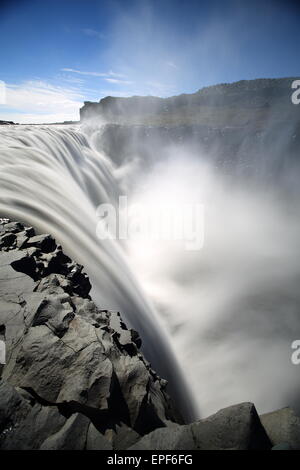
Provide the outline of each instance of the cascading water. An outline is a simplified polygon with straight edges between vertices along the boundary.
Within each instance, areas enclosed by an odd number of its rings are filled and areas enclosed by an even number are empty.
[[[84,267],[91,279],[93,287],[92,296],[101,308],[120,311],[128,324],[138,330],[143,340],[143,350],[147,359],[151,361],[158,372],[169,380],[169,390],[188,421],[195,418],[198,413],[170,345],[170,341],[159,319],[143,294],[138,282],[129,267],[122,247],[114,240],[101,241],[96,236],[96,207],[101,203],[110,203],[115,205],[119,194],[118,185],[113,175],[113,168],[111,162],[101,154],[91,148],[85,135],[77,129],[68,127],[48,127],[29,126],[4,128],[0,132],[0,216],[25,222],[33,226],[42,233],[50,233],[60,242],[67,253]]]
[[[156,307],[172,336],[172,344],[182,364],[190,386],[204,417],[223,407],[245,401],[253,401],[261,414],[288,405],[300,410],[299,396],[300,380],[297,366],[292,361],[292,343],[300,337],[299,306],[300,302],[299,285],[300,279],[299,158],[296,144],[298,133],[296,120],[286,121],[277,133],[271,120],[266,122],[264,134],[251,133],[251,127],[235,128],[235,140],[229,135],[225,141],[216,137],[211,148],[207,147],[205,138],[192,143],[192,137],[184,139],[184,128],[173,128],[174,138],[168,139],[164,128],[107,125],[99,131],[95,122],[86,123],[96,148],[103,148],[113,158],[123,183],[134,202],[141,203],[144,208],[153,203],[158,207],[166,203],[175,203],[179,208],[186,203],[201,203],[205,208],[204,227],[204,243],[200,250],[188,251],[182,245],[171,242],[133,241],[129,243],[130,263],[145,291]]]
[[[247,170],[249,162],[242,145],[234,166],[223,174],[207,153],[188,149],[178,145],[158,153],[146,147],[152,158],[146,165],[140,155],[133,153],[131,159],[122,159],[122,148],[118,159],[113,160],[97,150],[103,134],[99,124],[88,124],[84,127],[56,126],[9,127],[0,130],[0,215],[31,224],[41,232],[51,233],[61,243],[68,254],[84,266],[92,281],[93,297],[100,307],[120,311],[129,325],[137,329],[143,339],[145,356],[170,383],[170,391],[189,420],[199,415],[194,399],[204,416],[225,406],[244,401],[253,401],[261,413],[289,405],[299,408],[299,375],[297,367],[291,362],[292,342],[300,338],[299,306],[300,302],[299,286],[300,278],[299,168],[297,157],[291,159],[288,151],[290,138],[281,137],[281,145],[274,144],[277,172],[273,172],[272,145],[268,146],[269,155],[259,154],[251,167],[259,177],[250,181]],[[199,202],[205,206],[205,243],[200,251],[185,251],[175,243],[135,241],[99,240],[96,235],[96,207],[103,202],[117,206],[119,194],[128,194],[133,202],[141,203],[146,208],[149,201],[159,205],[171,201],[179,204]],[[185,378],[191,387],[192,397],[185,384]]]

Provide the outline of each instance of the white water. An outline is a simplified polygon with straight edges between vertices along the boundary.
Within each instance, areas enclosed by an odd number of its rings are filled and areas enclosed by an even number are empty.
[[[143,350],[146,357],[161,375],[169,380],[170,392],[179,405],[187,420],[195,418],[197,412],[171,347],[169,338],[154,310],[148,302],[127,262],[122,248],[116,241],[110,240],[100,241],[96,236],[96,208],[101,202],[115,204],[119,193],[118,184],[114,177],[112,164],[101,154],[91,149],[84,134],[77,129],[57,127],[39,127],[30,126],[4,128],[0,130],[0,216],[25,222],[33,226],[41,233],[51,233],[62,245],[65,252],[78,262],[83,265],[91,280],[93,286],[92,297],[101,308],[120,311],[128,325],[138,330],[143,341]]]
[[[201,203],[205,206],[204,245],[200,251],[186,251],[182,245],[170,242],[130,242],[131,265],[148,296],[154,303],[172,336],[172,344],[180,360],[202,415],[206,416],[223,407],[245,401],[253,401],[261,414],[288,405],[300,410],[299,394],[300,382],[299,367],[291,363],[292,342],[300,336],[299,306],[300,302],[300,252],[299,181],[300,173],[298,159],[290,153],[289,149],[296,132],[291,121],[290,129],[286,129],[268,144],[265,154],[256,139],[246,154],[241,144],[241,151],[233,155],[234,163],[229,166],[230,156],[220,165],[215,164],[214,154],[188,145],[168,145],[154,136],[144,147],[141,139],[136,141],[124,164],[121,149],[115,157],[121,181],[132,198],[146,207],[149,202],[159,205],[166,203]],[[98,138],[91,122],[91,131],[96,145],[101,143],[101,131]],[[141,155],[150,155],[147,163]],[[221,147],[215,157],[224,153]]]
[[[268,194],[258,188],[254,191],[244,182],[242,186],[229,184],[197,155],[190,155],[173,147],[168,158],[160,155],[152,167],[144,171],[138,157],[118,166],[88,144],[96,141],[96,135],[83,128],[53,127],[17,127],[0,129],[0,216],[26,221],[42,232],[52,233],[71,257],[83,264],[92,281],[94,298],[100,307],[120,310],[128,323],[139,331],[143,340],[145,355],[159,372],[170,380],[172,392],[189,418],[197,416],[199,412],[193,405],[194,400],[204,416],[222,407],[243,401],[254,401],[260,413],[288,405],[298,406],[299,374],[297,367],[291,364],[291,342],[300,338],[299,308],[300,256],[300,222],[297,201],[287,205],[276,188],[268,188]],[[124,194],[124,188],[135,201],[145,203],[156,200],[158,204],[167,200],[205,203],[206,210],[205,246],[198,252],[189,252],[171,243],[130,243],[123,247],[116,241],[99,241],[96,237],[96,207],[102,202],[116,203],[119,193]],[[185,377],[193,394],[191,399],[184,383]],[[157,317],[153,304],[159,313]]]

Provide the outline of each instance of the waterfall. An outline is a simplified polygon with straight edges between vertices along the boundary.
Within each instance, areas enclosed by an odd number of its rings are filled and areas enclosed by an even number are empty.
[[[207,152],[177,145],[157,152],[158,146],[145,144],[152,159],[147,164],[137,151],[122,159],[122,147],[118,160],[100,151],[103,128],[90,123],[83,126],[8,126],[0,129],[0,216],[22,221],[33,226],[41,233],[51,233],[61,244],[68,255],[83,265],[93,284],[92,297],[100,308],[120,311],[127,324],[139,331],[143,341],[143,352],[156,370],[169,381],[169,390],[188,421],[200,415],[206,416],[226,406],[245,401],[253,401],[260,413],[290,405],[299,409],[299,376],[297,368],[291,361],[292,343],[300,337],[299,305],[300,259],[299,176],[298,160],[290,158],[288,139],[270,146],[268,155],[260,154],[253,164],[259,176],[256,180],[243,175],[244,151],[236,155],[236,167],[230,175],[217,168]],[[149,201],[155,202],[159,208],[164,202],[174,201],[179,205],[189,201],[202,203],[205,208],[205,244],[199,251],[188,251],[170,242],[146,243],[133,240],[100,240],[95,233],[99,220],[95,209],[102,203],[116,205],[121,194],[128,194],[132,201],[140,203],[146,208]],[[273,148],[280,172],[274,172],[274,161],[270,158]]]
[[[51,233],[63,247],[64,251],[75,260],[83,265],[93,284],[92,297],[100,308],[120,311],[128,325],[138,330],[143,340],[143,351],[146,357],[160,374],[168,379],[170,393],[176,401],[187,421],[194,419],[198,412],[172,349],[169,338],[160,319],[144,294],[134,273],[130,268],[123,246],[117,240],[99,240],[96,235],[97,218],[96,209],[99,204],[106,203],[116,204],[120,191],[117,180],[114,175],[112,161],[91,147],[87,136],[78,128],[66,126],[13,126],[0,129],[0,213],[2,217],[7,217],[33,226],[39,233]]]
[[[121,126],[109,125],[97,130],[97,122],[86,123],[94,145],[112,158],[120,174],[120,179],[133,199],[146,208],[149,201],[159,207],[165,203],[174,202],[180,207],[186,202],[195,204],[200,202],[205,208],[204,227],[204,244],[200,250],[189,251],[171,242],[129,243],[130,265],[171,333],[172,343],[203,416],[207,416],[221,408],[245,401],[253,401],[260,414],[289,405],[300,410],[299,392],[300,382],[297,366],[291,362],[293,342],[300,337],[299,304],[300,261],[299,170],[296,124],[293,120],[276,132],[269,122],[263,136],[251,133],[251,128],[236,129],[235,139],[230,135],[225,140],[215,138],[211,149],[201,139],[193,146],[191,137],[184,139],[184,129],[176,127],[172,138],[168,139],[164,128]]]

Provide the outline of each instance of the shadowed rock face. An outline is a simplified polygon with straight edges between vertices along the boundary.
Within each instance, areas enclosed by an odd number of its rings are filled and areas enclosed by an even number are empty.
[[[137,332],[128,329],[122,321],[119,313],[98,309],[89,296],[91,286],[81,267],[71,260],[50,235],[35,235],[34,230],[21,224],[1,220],[0,230],[0,324],[5,326],[6,364],[2,374],[0,400],[0,449],[61,448],[79,449],[90,448],[120,448],[131,445],[141,436],[160,426],[166,426],[169,421],[182,422],[165,391],[166,381],[159,378],[139,352],[141,341]]]

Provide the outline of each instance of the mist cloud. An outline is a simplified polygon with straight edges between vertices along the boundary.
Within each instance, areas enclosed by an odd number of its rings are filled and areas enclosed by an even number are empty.
[[[297,214],[298,196],[287,198],[284,189],[276,183],[254,182],[241,177],[237,179],[230,177],[214,166],[212,156],[202,151],[195,153],[193,149],[174,146],[162,149],[146,170],[138,155],[132,155],[132,160],[118,166],[115,173],[134,202],[145,204],[153,202],[164,204],[170,200],[176,203],[202,203],[205,208],[205,242],[202,250],[190,252],[185,250],[183,244],[165,241],[138,243],[134,240],[128,244],[128,262],[170,332],[174,349],[185,372],[202,414],[206,416],[225,406],[244,401],[253,401],[261,413],[289,405],[299,409],[298,389],[300,384],[298,368],[291,363],[291,343],[300,336],[299,308],[300,256],[299,240],[300,224]],[[271,171],[266,159],[266,175]],[[287,174],[294,171],[286,168]]]

